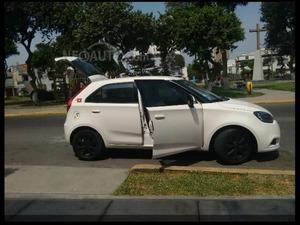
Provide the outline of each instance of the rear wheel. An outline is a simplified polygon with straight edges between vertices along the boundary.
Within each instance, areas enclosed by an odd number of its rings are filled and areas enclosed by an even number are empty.
[[[35,105],[38,105],[40,102],[38,94],[38,93],[36,90],[32,92],[31,95],[31,99]]]
[[[214,150],[217,155],[220,162],[226,164],[231,164],[233,165],[240,164],[249,160],[256,148],[255,143],[251,134],[247,131],[243,129],[239,128],[228,128],[217,135],[217,136],[214,142]]]
[[[98,133],[92,130],[88,129],[85,129],[78,131],[74,136],[72,143],[73,149],[76,156],[77,157],[81,160],[88,160],[86,161],[96,160],[101,158],[105,156],[105,146],[102,139]]]

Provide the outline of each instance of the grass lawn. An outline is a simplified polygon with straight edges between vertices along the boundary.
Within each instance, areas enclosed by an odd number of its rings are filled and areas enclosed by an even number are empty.
[[[5,105],[9,105],[24,104],[28,104],[32,102],[30,98],[31,97],[17,96],[10,96],[6,98],[5,101]]]
[[[36,106],[29,97],[19,96],[10,96],[5,99],[5,105],[14,105],[29,106]],[[63,101],[60,101],[51,100],[47,101],[43,101],[38,104],[38,106],[43,106],[58,105],[62,105],[67,104]]]
[[[212,90],[212,92],[220,96],[228,97],[233,98],[253,97],[255,97],[263,95],[263,93],[254,91],[253,90],[251,95],[249,95],[245,88],[240,89],[230,88],[226,88],[226,89],[218,87],[213,87]]]
[[[165,171],[161,172],[157,170],[152,171],[134,170],[129,173],[129,175],[123,183],[113,194],[118,195],[145,196],[143,195],[182,195],[205,196],[225,196],[262,195],[295,195],[295,177],[291,175],[265,175],[243,174],[222,173],[208,172],[192,172],[170,171]]]
[[[295,82],[276,82],[278,83],[264,84],[254,84],[254,88],[263,88],[277,90],[290,91],[295,92]]]

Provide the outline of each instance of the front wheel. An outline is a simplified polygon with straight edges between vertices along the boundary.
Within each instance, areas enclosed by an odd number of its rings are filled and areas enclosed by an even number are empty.
[[[217,155],[218,159],[221,163],[234,165],[243,163],[249,160],[255,150],[255,144],[253,138],[250,133],[243,129],[237,128],[229,128],[220,132],[217,136],[214,143],[214,150]]]
[[[105,154],[105,146],[102,139],[98,133],[92,130],[87,129],[83,129],[76,133],[73,139],[72,144],[75,155],[81,160],[91,161],[92,160],[96,160],[102,158]]]

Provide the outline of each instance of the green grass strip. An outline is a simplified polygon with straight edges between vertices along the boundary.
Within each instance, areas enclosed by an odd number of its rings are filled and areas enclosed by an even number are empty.
[[[254,85],[254,88],[263,88],[275,90],[279,90],[295,92],[295,82],[284,82],[280,83],[264,84],[258,84]]]
[[[254,91],[253,90],[251,96],[250,93],[249,95],[245,88],[240,89],[228,88],[227,89],[218,87],[213,87],[212,92],[220,96],[234,98],[254,97],[255,97],[263,95],[263,93]]]
[[[294,195],[295,191],[295,177],[291,175],[273,175],[239,174],[220,173],[208,172],[192,172],[168,171],[160,172],[156,170],[152,171],[138,171],[132,170],[126,180],[120,185],[114,193],[114,195],[128,195],[133,196],[156,195],[167,195],[218,196],[234,196],[257,195]]]

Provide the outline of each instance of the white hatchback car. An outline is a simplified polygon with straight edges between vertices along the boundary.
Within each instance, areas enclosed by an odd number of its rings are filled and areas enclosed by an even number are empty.
[[[82,160],[96,160],[105,155],[109,148],[144,149],[153,149],[153,158],[161,157],[177,153],[195,149],[215,152],[220,162],[231,164],[239,164],[248,160],[253,153],[273,151],[279,148],[280,130],[277,122],[269,111],[257,105],[241,101],[220,97],[206,90],[200,88],[192,82],[180,78],[156,76],[148,76],[144,77],[133,77],[113,79],[104,79],[92,82],[68,102],[68,112],[64,126],[65,138],[73,147],[76,156]]]

